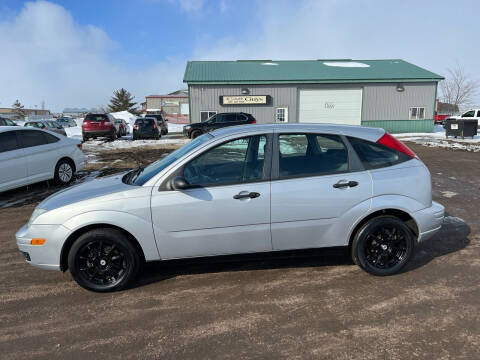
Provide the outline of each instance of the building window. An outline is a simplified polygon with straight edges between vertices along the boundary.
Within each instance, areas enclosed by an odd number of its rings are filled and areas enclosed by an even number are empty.
[[[210,118],[212,116],[218,113],[215,111],[200,111],[200,118],[201,122],[203,122]]]
[[[423,107],[411,107],[409,113],[409,119],[412,120],[421,120],[425,119],[425,108]]]
[[[288,108],[286,107],[278,107],[280,108],[276,108],[275,115],[275,121],[281,123],[288,122]]]

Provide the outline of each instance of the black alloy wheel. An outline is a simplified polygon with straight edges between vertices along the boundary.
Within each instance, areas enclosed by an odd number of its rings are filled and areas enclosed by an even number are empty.
[[[352,255],[354,262],[366,271],[374,275],[382,276],[391,275],[402,269],[409,261],[413,254],[415,240],[414,235],[411,230],[404,222],[397,218],[392,216],[382,216],[370,220],[359,230],[355,236],[352,246]]]
[[[140,258],[136,249],[123,233],[114,229],[97,229],[88,232],[80,237],[73,245],[69,253],[68,261],[69,267],[73,277],[79,285],[89,290],[104,292],[124,289],[132,280],[138,272],[140,264]]]

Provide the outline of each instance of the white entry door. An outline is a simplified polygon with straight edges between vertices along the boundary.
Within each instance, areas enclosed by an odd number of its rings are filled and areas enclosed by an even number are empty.
[[[308,123],[331,123],[336,124],[361,125],[362,97],[362,89],[357,89],[341,89],[337,90],[333,89],[314,89],[312,90],[308,89],[300,90],[299,95],[299,122]]]

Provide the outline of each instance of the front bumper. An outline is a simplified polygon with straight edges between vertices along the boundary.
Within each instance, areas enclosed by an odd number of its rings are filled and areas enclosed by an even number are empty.
[[[418,240],[419,242],[424,241],[430,238],[437,233],[440,229],[442,225],[444,218],[444,213],[445,211],[444,206],[434,201],[433,201],[431,207],[420,210],[412,214],[416,222],[419,229],[419,235]]]
[[[61,252],[64,242],[69,236],[70,230],[61,225],[32,225],[29,227],[25,224],[16,234],[16,240],[18,248],[25,256],[27,263],[40,268],[50,270],[60,270],[60,260]],[[35,238],[43,238],[47,241],[42,245],[31,245],[31,240]]]

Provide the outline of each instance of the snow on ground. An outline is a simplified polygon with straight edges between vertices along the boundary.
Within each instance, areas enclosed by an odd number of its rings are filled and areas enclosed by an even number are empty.
[[[169,133],[182,133],[183,131],[183,127],[186,125],[184,124],[180,124],[172,123],[168,122],[168,129]]]
[[[138,140],[134,141],[129,137],[123,137],[114,141],[94,140],[90,140],[82,144],[85,151],[95,151],[110,150],[125,149],[143,147],[157,147],[167,145],[182,146],[190,141],[190,139],[182,138],[172,138],[168,135],[163,137],[159,140]]]
[[[435,147],[464,150],[475,152],[480,152],[480,135],[477,135],[472,138],[465,138],[465,139],[450,137],[446,138],[445,134],[445,130],[442,126],[436,125],[433,133],[410,133],[394,134],[395,137],[402,141],[409,141],[429,147]]]

